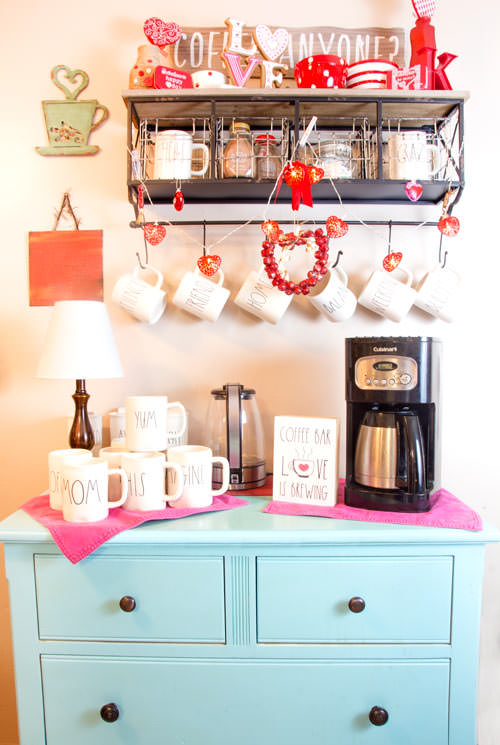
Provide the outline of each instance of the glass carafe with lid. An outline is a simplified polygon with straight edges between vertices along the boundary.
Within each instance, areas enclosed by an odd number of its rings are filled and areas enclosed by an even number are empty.
[[[246,388],[239,384],[226,384],[221,388],[210,391],[212,396],[208,410],[206,425],[206,445],[212,449],[214,455],[222,456],[228,458],[230,469],[230,490],[237,490],[256,488],[264,485],[266,480],[266,471],[264,455],[264,440],[262,423],[255,395],[255,390]],[[215,464],[213,472],[213,488],[219,488],[222,482],[222,469]]]

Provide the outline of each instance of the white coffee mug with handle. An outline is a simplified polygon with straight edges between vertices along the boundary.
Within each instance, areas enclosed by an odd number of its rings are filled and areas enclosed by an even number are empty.
[[[265,273],[264,267],[261,267],[258,271],[252,270],[241,287],[234,301],[238,306],[261,319],[273,324],[276,324],[282,317],[288,308],[294,295],[288,295],[274,287]]]
[[[124,275],[117,280],[112,293],[112,300],[138,320],[150,325],[156,323],[162,315],[165,309],[167,301],[167,293],[162,289],[163,279],[163,274],[153,266],[147,264],[143,267],[137,266],[132,273]],[[146,280],[141,274],[153,275],[155,279],[153,284]]]
[[[168,473],[168,499],[170,506],[181,509],[188,508],[197,508],[211,505],[214,497],[218,496],[226,492],[229,486],[229,478],[230,474],[229,463],[226,458],[212,455],[212,451],[209,447],[194,445],[189,445],[170,448],[167,454],[168,462],[178,464],[182,469],[184,484],[179,498],[169,492],[177,488],[176,476]],[[214,462],[222,465],[222,486],[218,489],[212,489],[212,475]]]
[[[55,510],[62,510],[62,475],[64,463],[68,460],[74,460],[81,461],[89,460],[92,456],[92,452],[88,450],[79,448],[52,450],[48,456],[49,480],[49,499],[50,507]]]
[[[172,429],[168,423],[169,411],[176,408],[181,412],[179,427],[175,434],[180,437],[184,434],[187,424],[186,409],[180,401],[169,402],[167,395],[138,395],[126,397],[126,449],[132,451],[146,452],[167,450],[169,439],[172,435]]]
[[[413,276],[411,272],[400,266],[394,271],[403,274],[404,280],[400,281],[386,271],[378,270],[373,272],[358,298],[358,303],[377,314],[395,322],[399,322],[404,318],[415,301],[417,293],[411,286]]]
[[[454,270],[449,267],[443,267],[439,264],[425,275],[416,287],[417,293],[414,304],[423,311],[435,317],[447,322],[452,322],[458,307],[456,300],[456,291],[461,281],[460,275]]]
[[[429,143],[427,133],[419,131],[410,131],[406,132],[399,132],[391,136],[388,141],[389,179],[426,180],[432,178],[440,169],[439,149],[435,144]]]
[[[209,163],[209,150],[206,144],[200,143],[193,143],[193,138],[189,133],[179,130],[164,130],[156,135],[155,146],[154,169],[153,179],[169,179],[184,180],[202,176],[206,173]],[[199,150],[202,154],[203,161],[200,169],[193,169],[192,164],[193,153]]]
[[[119,507],[124,503],[127,496],[127,475],[122,468],[109,469],[107,461],[101,458],[91,458],[82,462],[70,459],[63,464],[62,486],[63,504],[63,519],[70,522],[85,523],[102,521],[108,517],[109,509]],[[117,501],[111,502],[109,498],[108,485],[110,476],[116,473],[120,475],[122,486],[121,495]]]
[[[315,286],[311,288],[307,297],[311,304],[315,307],[329,320],[333,322],[339,322],[349,319],[354,313],[356,308],[357,302],[355,295],[347,288],[348,278],[342,267],[338,266],[330,270]]]
[[[230,294],[229,290],[223,287],[224,275],[220,268],[214,277],[210,279],[201,273],[198,267],[192,272],[187,272],[182,279],[175,293],[172,301],[174,305],[204,320],[215,322],[218,318]]]
[[[122,466],[128,476],[128,492],[124,507],[129,510],[144,511],[151,511],[165,508],[167,500],[179,498],[182,493],[184,482],[181,466],[175,463],[168,463],[163,453],[154,452],[152,453],[124,453],[121,458]],[[172,497],[166,494],[166,472],[175,474],[176,491]]]

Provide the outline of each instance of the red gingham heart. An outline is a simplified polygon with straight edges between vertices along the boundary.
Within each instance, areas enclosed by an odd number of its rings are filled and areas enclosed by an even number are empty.
[[[412,4],[418,17],[431,19],[435,13],[436,5],[436,0],[412,0]]]

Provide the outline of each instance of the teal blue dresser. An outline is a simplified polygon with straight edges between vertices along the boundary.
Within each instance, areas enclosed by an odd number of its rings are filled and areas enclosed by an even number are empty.
[[[261,514],[265,501],[255,497],[247,507],[168,522],[150,523],[118,535],[81,563],[73,566],[59,551],[46,530],[20,510],[0,523],[0,540],[4,542],[10,593],[21,745],[476,745],[476,688],[482,575],[485,545],[499,538],[494,528],[472,532]]]

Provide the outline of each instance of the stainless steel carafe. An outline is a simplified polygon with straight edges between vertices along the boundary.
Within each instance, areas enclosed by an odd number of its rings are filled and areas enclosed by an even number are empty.
[[[212,398],[208,409],[205,438],[207,446],[211,448],[214,454],[228,458],[230,469],[230,480],[229,489],[234,490],[249,489],[264,486],[266,479],[266,471],[264,455],[264,442],[263,429],[259,410],[255,397],[255,390],[246,388],[239,384],[225,384],[222,388],[211,391]],[[219,488],[222,482],[222,469],[215,464],[213,472],[213,488]]]

